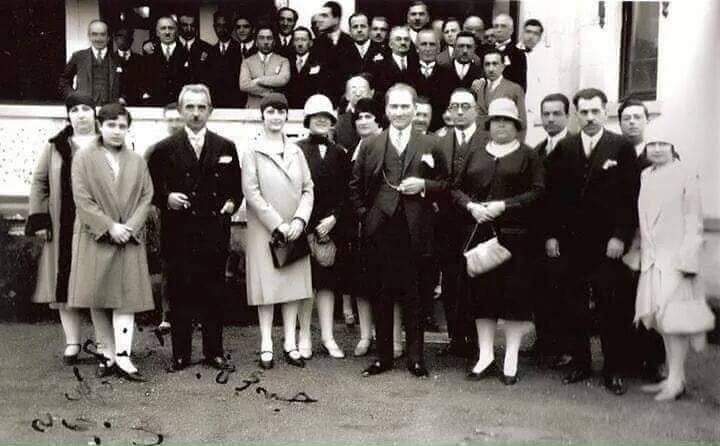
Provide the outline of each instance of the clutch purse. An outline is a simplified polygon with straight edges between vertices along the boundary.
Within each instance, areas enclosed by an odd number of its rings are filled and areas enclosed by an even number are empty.
[[[495,229],[491,226],[494,236],[488,240],[480,243],[474,247],[469,249],[469,247],[473,241],[478,230],[479,224],[476,224],[474,229],[464,248],[464,254],[466,261],[466,269],[469,276],[473,278],[493,270],[509,260],[512,256],[511,252],[506,248],[500,244]]]
[[[274,267],[278,269],[293,263],[298,260],[310,254],[310,248],[306,237],[301,236],[292,241],[286,241],[282,235],[276,236],[274,235],[269,243],[269,246]]]
[[[311,254],[320,266],[325,267],[329,267],[334,264],[337,250],[335,243],[328,236],[324,239],[319,237],[314,233],[310,233],[307,238]]]
[[[689,300],[677,300],[668,302],[658,323],[659,328],[665,333],[679,335],[689,335],[702,333],[712,331],[715,325],[715,317],[705,299],[691,299]]]

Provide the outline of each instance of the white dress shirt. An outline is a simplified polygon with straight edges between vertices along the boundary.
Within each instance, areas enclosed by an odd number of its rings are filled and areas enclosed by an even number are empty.
[[[460,144],[467,144],[474,134],[477,128],[475,121],[469,127],[463,130],[456,127],[454,130],[455,134],[456,140]]]
[[[407,63],[407,56],[400,56],[394,53],[393,52],[392,57],[397,65],[402,71],[406,70],[408,66]]]
[[[186,40],[181,37],[179,37],[179,39],[182,45],[189,51],[190,51],[196,39],[195,38],[189,39],[191,40]]]
[[[502,74],[499,78],[495,80],[490,82],[489,85],[489,89],[491,92],[495,90],[499,85],[501,82],[503,78]]]
[[[468,72],[470,67],[470,63],[465,64],[459,63],[456,59],[454,62],[455,69],[460,79],[464,79]]]
[[[604,130],[605,129],[601,129],[597,134],[592,137],[581,131],[581,137],[585,154],[589,158],[603,134]]]
[[[130,50],[126,51],[118,50],[118,56],[122,59],[127,61],[129,58],[131,54],[131,52]]]
[[[93,52],[96,59],[100,61],[102,61],[104,58],[107,52],[107,48],[99,49],[93,48]]]
[[[547,139],[546,152],[546,156],[550,154],[554,149],[557,145],[558,142],[567,136],[568,132],[567,128],[564,128],[563,130],[554,136],[548,135]]]
[[[365,43],[359,44],[355,41],[355,46],[357,50],[361,57],[362,58],[364,58],[369,48],[371,42],[370,38],[364,42]]]
[[[189,141],[195,152],[198,160],[200,159],[205,140],[206,132],[206,128],[204,127],[197,133],[193,132],[189,127],[185,126],[185,131]]]
[[[296,67],[298,72],[300,72],[304,67],[307,61],[309,54],[309,52],[302,55],[297,55],[296,58]]]
[[[411,135],[412,125],[408,125],[408,126],[401,130],[396,128],[391,125],[389,128],[389,132],[390,140],[397,150],[398,155],[402,155],[409,141]]]
[[[646,143],[644,140],[635,145],[635,147],[636,155],[639,157],[641,155],[645,148]]]
[[[230,42],[230,41],[225,42],[219,41],[219,46],[220,54],[224,54],[223,55],[227,52]]]
[[[423,61],[420,61],[420,66],[422,74],[427,78],[427,77],[431,76],[435,66],[436,66],[436,62],[432,62],[428,63]]]
[[[171,57],[174,51],[176,46],[175,42],[170,43],[172,44],[161,44],[164,57],[165,56],[167,60]]]

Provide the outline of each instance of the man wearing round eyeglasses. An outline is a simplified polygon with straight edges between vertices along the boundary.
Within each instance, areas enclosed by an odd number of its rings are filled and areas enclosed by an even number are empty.
[[[368,271],[368,295],[372,303],[375,320],[378,358],[361,373],[365,376],[377,375],[391,369],[393,365],[393,307],[396,302],[401,305],[406,335],[407,369],[416,377],[428,377],[423,358],[423,332],[420,311],[422,307],[420,295],[421,271],[433,251],[434,199],[446,188],[445,167],[435,137],[413,132],[411,124],[414,114],[417,95],[414,89],[406,84],[395,84],[386,93],[386,113],[390,122],[390,128],[376,136],[368,138],[361,143],[350,183],[350,200],[362,225],[362,238],[366,251]]]
[[[439,353],[440,357],[448,355],[466,357],[476,350],[472,347],[473,338],[473,322],[464,316],[459,310],[461,302],[455,279],[460,275],[462,266],[457,255],[462,251],[465,240],[450,228],[458,228],[464,225],[464,216],[453,207],[451,195],[447,194],[438,203],[439,209],[436,226],[436,253],[442,276],[442,300],[446,318],[450,343]],[[451,93],[448,109],[454,124],[454,129],[446,133],[440,140],[440,147],[448,173],[449,178],[453,179],[464,167],[471,153],[485,145],[488,141],[487,133],[477,129],[477,102],[473,92],[465,88],[457,88]]]

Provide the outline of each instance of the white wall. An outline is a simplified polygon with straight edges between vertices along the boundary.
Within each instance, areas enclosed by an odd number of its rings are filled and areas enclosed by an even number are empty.
[[[97,0],[66,0],[66,60],[69,60],[70,56],[76,51],[89,47],[89,41],[87,35],[87,27],[89,22],[99,18],[99,8]]]

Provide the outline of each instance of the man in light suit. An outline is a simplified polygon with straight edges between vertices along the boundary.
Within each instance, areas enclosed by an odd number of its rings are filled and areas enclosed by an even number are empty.
[[[286,95],[290,108],[301,109],[309,97],[315,94],[324,94],[328,78],[326,63],[319,58],[317,53],[312,51],[313,41],[311,31],[305,27],[300,26],[294,30],[293,35],[294,55],[290,65],[290,80],[286,88]]]
[[[288,59],[274,53],[275,36],[272,28],[268,25],[258,25],[255,39],[258,52],[243,61],[241,66],[239,82],[240,90],[248,94],[248,99],[245,108],[258,108],[262,98],[271,93],[280,91],[286,86],[290,79],[290,67]]]
[[[118,70],[119,66],[118,61],[108,49],[109,35],[108,26],[105,22],[98,20],[92,20],[88,26],[88,37],[92,47],[73,53],[59,79],[59,91],[64,99],[75,91],[83,93],[92,97],[98,106],[108,103],[116,102],[120,96],[120,80]]]
[[[208,130],[205,125],[213,109],[209,89],[201,84],[191,84],[183,87],[178,99],[178,108],[185,122],[185,129],[157,143],[148,163],[155,190],[153,202],[161,211],[161,251],[167,271],[167,289],[171,307],[171,330],[173,353],[172,368],[178,372],[191,364],[192,324],[193,318],[202,324],[204,362],[213,368],[224,369],[231,367],[223,353],[222,330],[224,272],[230,231],[230,218],[242,201],[241,174],[236,147],[232,142]]]
[[[637,227],[637,200],[639,189],[639,165],[632,143],[623,137],[605,129],[607,97],[601,90],[590,88],[579,91],[573,98],[581,133],[559,141],[553,153],[547,176],[547,213],[549,218],[546,237],[546,252],[551,257],[566,257],[572,282],[563,306],[566,314],[563,326],[566,330],[570,353],[573,358],[571,372],[563,379],[566,384],[587,380],[591,373],[590,331],[591,327],[590,306],[592,301],[597,312],[604,359],[603,374],[605,387],[618,396],[626,392],[626,387],[623,376],[631,362],[626,345],[633,336],[634,296],[624,291],[622,284],[625,266],[620,259],[629,247]]]
[[[478,99],[478,105],[480,124],[482,128],[487,117],[489,105],[492,101],[498,98],[503,97],[510,99],[515,103],[519,111],[519,116],[522,123],[523,130],[518,137],[519,141],[524,141],[525,131],[527,128],[527,120],[525,102],[525,92],[519,85],[505,78],[503,75],[505,67],[501,53],[495,50],[491,50],[483,55],[483,65],[485,78],[479,79],[473,82],[472,88]]]
[[[386,96],[386,113],[391,123],[389,129],[362,142],[350,182],[350,199],[362,226],[363,245],[367,248],[369,293],[375,318],[378,358],[363,372],[363,376],[377,375],[393,368],[393,306],[396,301],[401,304],[406,334],[408,370],[417,377],[426,377],[428,373],[423,361],[423,335],[420,315],[419,276],[423,259],[432,254],[434,210],[431,197],[446,188],[445,171],[435,137],[413,132],[411,124],[415,110],[416,93],[413,88],[405,84],[398,84],[389,89]]]

